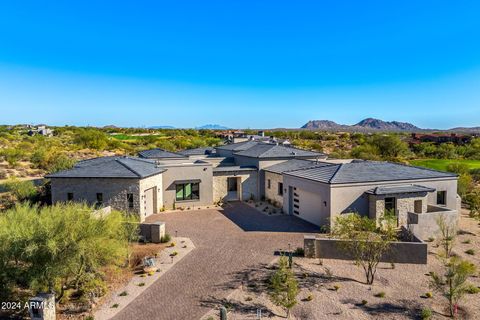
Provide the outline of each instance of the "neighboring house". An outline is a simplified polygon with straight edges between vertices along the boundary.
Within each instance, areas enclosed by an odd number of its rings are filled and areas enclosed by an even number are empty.
[[[35,128],[30,128],[30,129],[27,134],[30,136],[39,135],[47,136],[48,137],[53,136],[53,130],[48,128],[44,125],[40,125]]]
[[[213,150],[209,148],[198,148],[174,153],[159,149],[139,152],[140,158],[120,157],[104,157],[80,162],[73,169],[46,176],[52,180],[52,201],[84,201],[99,205],[110,205],[115,208],[137,212],[142,218],[165,209],[202,207],[225,201],[266,200],[283,209],[284,213],[306,220],[320,227],[330,227],[338,215],[354,212],[379,220],[388,212],[395,215],[399,226],[405,226],[423,239],[438,231],[436,221],[440,215],[447,217],[449,222],[455,223],[458,215],[460,200],[457,194],[457,176],[449,173],[395,163],[357,160],[328,160],[325,154],[269,143],[254,141],[246,141],[217,147]]]

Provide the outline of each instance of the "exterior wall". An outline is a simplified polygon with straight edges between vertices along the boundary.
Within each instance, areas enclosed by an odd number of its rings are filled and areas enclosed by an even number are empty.
[[[163,174],[163,204],[166,209],[171,209],[175,205],[176,208],[182,207],[203,206],[213,204],[213,193],[212,189],[213,179],[212,165],[208,163],[195,164],[187,164],[164,166],[166,170]],[[200,200],[176,201],[176,191],[175,180],[195,180],[200,179],[199,189],[200,197]]]
[[[279,195],[278,192],[278,183],[283,183],[283,176],[280,174],[266,171],[264,172],[265,176],[265,182],[264,186],[265,194],[266,199],[269,199],[283,207],[283,196]],[[268,180],[272,181],[271,182],[271,186],[269,190],[268,186]]]
[[[153,202],[154,200],[153,209],[153,213],[158,213],[163,206],[163,195],[162,191],[163,187],[163,178],[162,174],[157,175],[146,178],[139,181],[140,185],[140,197],[142,202],[140,204],[140,217],[142,222],[147,216],[145,209],[146,208],[142,200],[146,200],[145,199],[144,191],[154,187],[153,193],[154,191],[154,195]]]
[[[353,185],[332,185],[331,190],[332,197],[331,218],[333,222],[335,216],[343,213],[356,212],[363,215],[369,215],[370,204],[368,195],[365,192],[378,186],[410,184],[418,184],[423,186],[435,188],[439,191],[447,191],[447,204],[445,207],[453,210],[457,210],[457,181],[454,177],[453,179],[410,180],[400,181],[391,181],[368,183]],[[436,191],[427,195],[427,204],[436,205]],[[408,201],[405,202],[401,201],[400,205],[409,209],[410,205]],[[411,206],[413,212],[413,200]],[[378,206],[382,205],[377,203]]]
[[[406,194],[384,195],[369,195],[369,217],[373,219],[378,219],[382,217],[385,213],[385,198],[392,197],[396,198],[396,207],[397,211],[396,214],[398,217],[398,224],[403,226],[407,226],[408,216],[408,212],[415,212],[415,201],[422,201],[421,213],[427,213],[427,193],[419,193],[417,194]]]
[[[73,201],[80,202],[85,202],[93,206],[97,202],[96,193],[103,193],[103,204],[118,210],[126,211],[130,210],[140,214],[142,205],[141,204],[140,184],[139,179],[89,178],[51,178],[51,185],[52,203],[68,201],[67,193],[73,193]],[[132,192],[133,196],[134,205],[133,209],[128,209],[127,194]]]
[[[238,188],[241,197],[240,200],[245,200],[249,199],[253,195],[254,199],[258,199],[257,174],[258,176],[256,169],[251,171],[243,171],[221,172],[215,172],[213,178],[213,200],[216,202],[225,199],[227,196],[227,177],[235,177],[240,178],[240,188]]]
[[[158,212],[163,199],[161,191],[162,189],[162,173],[154,176],[143,179],[127,179],[105,178],[51,178],[52,203],[61,201],[66,203],[67,199],[67,193],[73,193],[75,202],[85,202],[93,206],[97,202],[96,193],[103,193],[103,206],[110,206],[114,209],[124,211],[129,211],[138,213],[142,221],[146,218],[143,197],[144,191],[150,188],[156,188],[157,192],[154,198],[154,212]],[[127,193],[133,193],[133,208],[128,208]]]
[[[233,156],[233,152],[232,150],[228,150],[220,149],[217,148],[216,150],[216,154],[221,157],[231,157]]]
[[[329,221],[332,203],[331,199],[330,186],[309,180],[287,175],[283,175],[284,186],[283,211],[290,214],[290,200],[289,187],[295,188],[297,189],[293,191],[298,194],[299,202],[299,209],[300,215],[293,215],[319,226],[329,225]]]
[[[409,213],[409,220],[408,229],[417,237],[421,239],[427,239],[431,237],[436,238],[441,235],[441,231],[438,225],[438,219],[442,217],[444,218],[447,225],[452,226],[457,226],[458,224],[459,216],[456,210],[451,210],[445,209],[445,211],[430,212],[419,214]]]

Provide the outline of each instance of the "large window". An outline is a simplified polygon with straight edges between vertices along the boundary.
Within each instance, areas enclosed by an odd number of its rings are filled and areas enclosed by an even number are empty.
[[[176,187],[176,201],[195,200],[199,199],[199,183],[183,183],[181,184],[177,184]]]
[[[440,205],[446,205],[446,191],[437,191],[437,204]]]

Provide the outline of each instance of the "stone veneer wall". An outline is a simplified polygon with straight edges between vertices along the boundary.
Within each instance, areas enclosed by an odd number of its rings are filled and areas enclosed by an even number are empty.
[[[283,205],[283,196],[279,195],[278,194],[278,183],[283,183],[283,175],[266,171],[265,172],[265,195],[266,199],[269,199],[278,203],[278,204],[281,208]],[[270,179],[271,183],[270,190],[268,187],[268,179],[269,181]],[[284,193],[285,195],[285,190]]]
[[[162,193],[157,191],[162,189],[162,175],[160,174],[143,179],[101,178],[52,178],[51,183],[52,203],[59,202],[67,202],[67,193],[73,193],[73,200],[77,202],[85,202],[93,206],[97,202],[96,193],[103,193],[103,206],[110,206],[114,209],[122,211],[129,211],[137,213],[143,222],[145,215],[145,210],[142,196],[145,190],[157,186],[156,203],[153,208],[158,212],[162,202]],[[127,193],[133,193],[133,208],[128,208]]]
[[[257,190],[257,171],[252,170],[250,171],[243,171],[221,172],[214,172],[213,181],[213,198],[214,202],[222,200],[227,196],[227,177],[240,177],[241,181],[241,200],[249,200],[252,194],[255,199],[258,199]]]
[[[85,202],[91,205],[95,204],[97,200],[96,193],[103,193],[103,206],[110,206],[114,209],[125,211],[129,210],[127,199],[127,194],[132,192],[134,199],[134,208],[130,210],[140,214],[141,207],[140,202],[140,186],[139,179],[91,178],[52,178],[51,183],[52,203],[60,202],[67,202],[67,193],[73,193],[73,201],[80,202]]]
[[[379,195],[369,195],[369,213],[370,218],[377,220],[383,216],[385,212],[385,198],[392,197],[396,198],[396,204],[398,217],[398,221],[400,226],[406,226],[408,221],[408,212],[415,212],[415,206],[414,208],[415,201],[420,200],[422,201],[422,213],[427,212],[427,195],[422,193],[413,195],[411,194]]]

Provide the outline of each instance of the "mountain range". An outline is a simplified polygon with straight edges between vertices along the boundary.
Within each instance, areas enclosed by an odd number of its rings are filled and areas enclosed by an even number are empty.
[[[476,133],[480,132],[480,127],[474,127],[470,128],[464,127],[460,127],[444,130],[430,129],[420,128],[408,122],[390,121],[384,121],[379,119],[367,118],[353,125],[339,124],[333,121],[327,120],[311,120],[301,127],[303,129],[314,130],[337,131],[358,131],[362,132],[375,131],[384,131],[407,132],[436,131],[448,131],[455,132]]]

